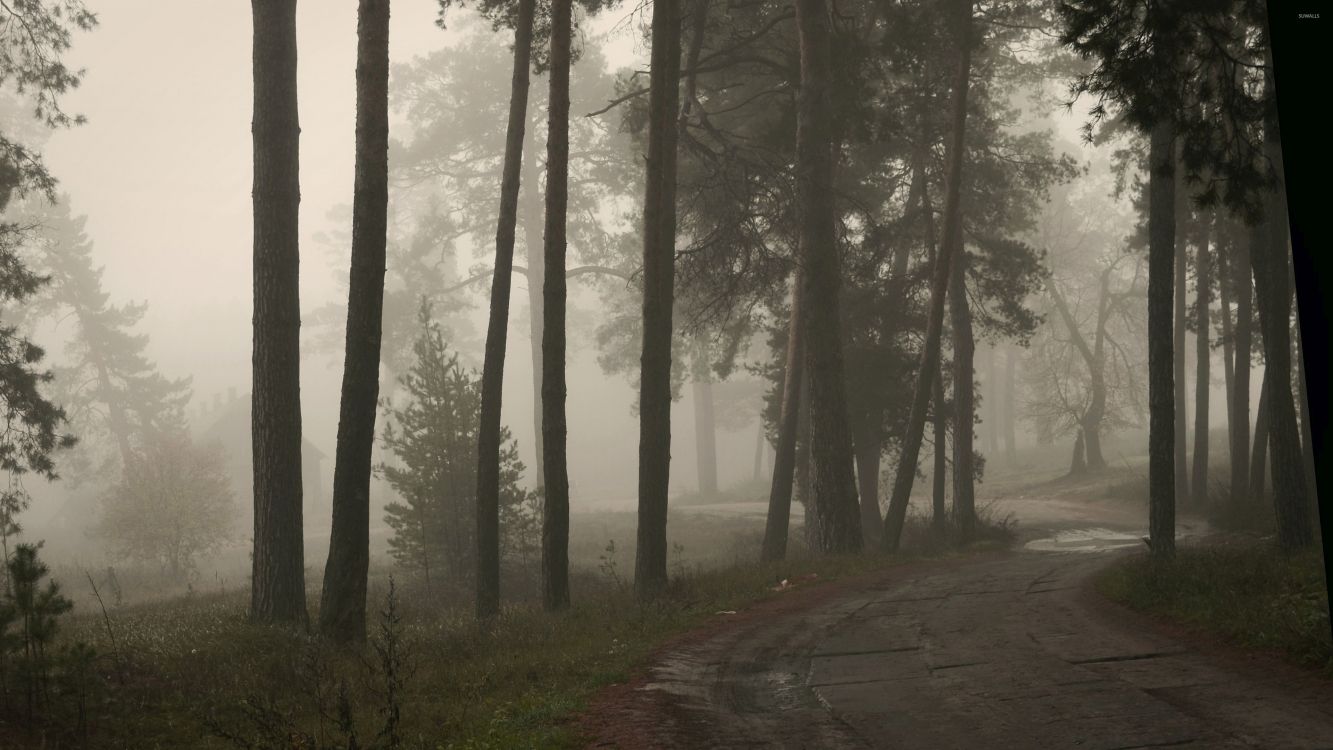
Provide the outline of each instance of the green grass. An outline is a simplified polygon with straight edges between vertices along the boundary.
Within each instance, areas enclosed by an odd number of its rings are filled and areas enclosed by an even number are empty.
[[[1133,609],[1173,621],[1240,646],[1276,651],[1295,663],[1319,669],[1333,676],[1333,641],[1330,637],[1329,605],[1320,551],[1287,556],[1266,544],[1236,544],[1179,549],[1173,561],[1154,561],[1146,556],[1132,558],[1105,571],[1096,583],[1101,593]]]
[[[893,564],[884,557],[869,555],[734,566],[679,576],[659,603],[641,604],[612,570],[575,576],[574,607],[556,616],[527,605],[509,607],[491,630],[482,632],[465,612],[444,612],[417,588],[405,584],[398,595],[406,666],[395,673],[404,679],[399,705],[406,748],[571,747],[579,742],[568,722],[601,687],[626,680],[664,642],[725,610],[735,610],[775,594],[770,590],[778,580],[813,573],[825,581]],[[309,747],[277,739],[262,741],[266,727],[274,737],[295,731],[336,740],[337,694],[342,685],[363,745],[383,726],[385,674],[373,647],[341,652],[302,632],[248,625],[244,620],[246,592],[234,591],[119,608],[110,613],[110,630],[99,612],[86,610],[66,624],[62,639],[91,642],[99,654],[89,700],[87,746],[136,748],[177,747],[223,748],[235,745],[215,735],[219,730],[255,742],[257,747]],[[19,722],[0,722],[0,746],[80,747],[72,701],[56,697],[41,727],[24,729]],[[386,592],[382,578],[371,592],[372,609],[383,609]],[[373,632],[381,618],[371,615]]]

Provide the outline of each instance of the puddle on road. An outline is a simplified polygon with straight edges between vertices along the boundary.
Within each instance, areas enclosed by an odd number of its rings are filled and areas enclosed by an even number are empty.
[[[1127,531],[1110,529],[1103,527],[1086,528],[1057,531],[1053,536],[1033,540],[1026,543],[1024,548],[1032,551],[1096,553],[1137,546],[1146,546],[1144,539],[1148,537],[1147,529]],[[1204,523],[1185,522],[1178,525],[1176,536],[1178,540],[1204,533],[1208,529]]]
[[[1071,552],[1101,552],[1144,544],[1142,539],[1147,536],[1147,531],[1137,532],[1118,531],[1099,527],[1098,528],[1074,529],[1056,532],[1054,536],[1030,541],[1025,545],[1026,549],[1036,551]]]

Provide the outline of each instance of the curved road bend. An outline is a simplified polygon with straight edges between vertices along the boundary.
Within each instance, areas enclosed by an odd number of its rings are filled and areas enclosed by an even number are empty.
[[[1104,750],[1143,748],[1333,748],[1333,684],[1265,659],[1253,660],[1201,652],[1103,601],[1089,590],[1090,577],[1114,558],[1113,554],[1018,552],[926,567],[913,580],[897,580],[891,569],[881,580],[810,610],[751,620],[665,654],[642,691],[661,691],[640,702],[656,704],[633,744],[666,747],[902,748],[928,750],[943,748],[1082,748]],[[607,739],[593,746],[625,746],[623,740]]]

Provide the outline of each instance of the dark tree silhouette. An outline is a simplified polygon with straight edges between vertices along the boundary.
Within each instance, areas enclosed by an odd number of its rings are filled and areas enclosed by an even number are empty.
[[[1197,361],[1196,366],[1194,448],[1191,479],[1192,503],[1195,508],[1204,508],[1208,501],[1209,423],[1210,357],[1210,321],[1211,289],[1213,269],[1209,245],[1209,235],[1210,217],[1204,216],[1201,222],[1201,234],[1196,250],[1196,351]]]
[[[1264,346],[1266,391],[1269,402],[1269,457],[1273,482],[1279,546],[1286,550],[1304,549],[1314,542],[1312,510],[1306,485],[1299,429],[1292,390],[1291,333],[1291,297],[1290,256],[1286,205],[1281,188],[1283,184],[1282,158],[1270,58],[1265,77],[1265,90],[1269,108],[1264,127],[1264,154],[1274,172],[1274,184],[1266,196],[1264,221],[1266,240],[1251,258]]]
[[[800,408],[804,361],[801,319],[802,295],[802,282],[798,273],[793,283],[791,309],[789,317],[784,376],[782,385],[778,434],[765,531],[761,555],[763,561],[781,560],[785,555],[789,530],[790,511],[797,458],[797,435],[800,422]]]
[[[830,11],[826,0],[795,0],[800,54],[800,87],[797,100],[796,208],[800,222],[798,250],[801,266],[804,299],[819,303],[804,306],[806,378],[810,394],[813,509],[820,525],[818,551],[825,553],[857,551],[862,543],[845,388],[839,299],[841,275],[836,229],[833,182],[834,156],[833,130]]]
[[[641,598],[656,597],[667,584],[667,495],[670,465],[671,352],[676,220],[676,180],[679,86],[681,59],[681,10],[679,0],[657,0],[653,5],[644,208],[643,213],[643,326],[640,380],[640,422],[637,543],[634,587]]]
[[[1175,265],[1176,195],[1174,129],[1170,121],[1164,119],[1152,129],[1149,156],[1149,234],[1148,327],[1149,349],[1149,520],[1150,546],[1154,555],[1165,558],[1174,555],[1175,545],[1176,459],[1173,378],[1172,303]]]
[[[1248,499],[1251,471],[1249,450],[1251,442],[1250,415],[1250,394],[1252,353],[1253,309],[1253,287],[1250,263],[1250,257],[1260,241],[1259,227],[1249,228],[1244,237],[1236,237],[1235,255],[1229,264],[1231,269],[1229,282],[1235,291],[1236,301],[1236,319],[1234,331],[1234,370],[1231,394],[1231,423],[1229,504],[1233,514],[1238,513]]]
[[[528,99],[535,0],[520,0],[514,38],[514,59],[499,209],[495,239],[496,250],[482,379],[482,400],[478,447],[477,496],[477,540],[476,615],[486,621],[499,613],[500,557],[499,503],[502,394],[518,204]]]
[[[972,47],[970,35],[972,0],[951,0],[954,4],[950,18],[958,44],[958,58],[953,76],[950,109],[950,128],[947,152],[943,238],[940,252],[934,263],[928,319],[908,426],[900,447],[899,463],[886,516],[882,545],[887,552],[897,551],[915,476],[929,405],[935,390],[932,381],[941,374],[939,366],[945,304],[952,277],[952,262],[963,250],[961,203],[962,164],[965,158],[965,136]]]
[[[387,233],[388,176],[388,105],[390,0],[360,0],[358,11],[358,43],[356,81],[356,147],[351,258],[344,366],[332,501],[332,526],[319,615],[320,632],[338,642],[360,642],[366,639],[366,603],[369,556],[369,491],[379,383]]]
[[[545,498],[543,520],[542,588],[544,605],[549,611],[568,608],[570,598],[568,570],[569,489],[566,447],[566,275],[569,132],[569,75],[571,59],[572,18],[572,0],[553,0],[551,11],[550,79],[544,248],[545,276],[543,289],[542,428]]]
[[[260,623],[275,622],[304,624],[307,620],[302,525],[301,430],[299,366],[299,142],[295,0],[252,0],[254,109],[252,125],[254,156],[253,212],[254,216],[253,398],[252,415],[254,490],[254,521],[251,619]]]
[[[1189,499],[1189,467],[1187,449],[1188,421],[1187,414],[1186,384],[1187,270],[1188,238],[1185,230],[1188,222],[1188,204],[1185,180],[1185,165],[1179,161],[1175,168],[1175,192],[1177,196],[1175,207],[1175,239],[1172,336],[1174,407],[1174,492],[1177,503],[1186,503]],[[1178,152],[1180,139],[1176,140]]]

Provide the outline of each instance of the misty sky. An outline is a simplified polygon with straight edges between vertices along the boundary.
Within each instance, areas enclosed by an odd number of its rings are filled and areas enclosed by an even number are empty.
[[[249,4],[238,0],[89,0],[101,20],[98,30],[76,36],[69,63],[88,68],[83,86],[67,98],[67,109],[88,116],[87,125],[54,134],[44,148],[47,160],[77,214],[85,214],[97,261],[106,266],[104,282],[114,301],[145,301],[149,306],[142,329],[151,335],[150,352],[166,376],[193,376],[196,406],[230,390],[249,391],[251,276],[251,20]],[[306,313],[339,297],[335,265],[345,267],[347,257],[333,258],[314,235],[340,229],[329,216],[332,208],[350,203],[352,196],[356,3],[303,1],[298,6],[299,92],[301,125],[301,308]],[[569,413],[571,474],[576,488],[594,496],[633,488],[638,423],[629,411],[634,393],[622,377],[600,375],[590,342],[571,340]],[[444,46],[472,21],[460,11],[446,33],[435,26],[436,0],[396,0],[392,8],[391,53],[395,65]],[[302,363],[305,435],[331,456],[336,427],[339,369],[320,357]],[[505,416],[531,469],[532,447],[530,369],[525,349],[526,325],[513,324],[506,379]],[[613,69],[642,62],[647,53],[636,29],[644,14],[628,4],[586,24],[585,33],[599,37]],[[693,488],[692,412],[687,398],[674,411],[673,489]],[[722,485],[749,475],[754,443],[753,426],[740,435],[718,435]],[[477,336],[484,336],[485,283],[470,289]],[[1080,117],[1060,116],[1072,142]],[[516,294],[511,318],[527,316],[522,295]],[[509,34],[497,34],[495,44],[509,44]],[[496,122],[496,142],[503,141],[502,122]]]
[[[97,261],[105,267],[104,286],[115,301],[145,301],[149,307],[141,329],[150,334],[149,352],[166,376],[193,376],[196,407],[231,389],[249,391],[251,282],[251,19],[249,3],[208,0],[90,0],[89,7],[99,14],[99,29],[75,37],[69,63],[88,69],[82,87],[68,96],[66,109],[88,116],[87,125],[54,134],[45,146],[45,156],[75,214],[85,214]],[[335,266],[345,269],[346,257],[332,259],[317,234],[339,229],[330,211],[351,202],[354,160],[356,2],[305,2],[298,4],[299,103],[301,127],[301,309],[306,313],[340,297]],[[616,487],[632,486],[638,424],[629,411],[634,394],[622,377],[601,377],[590,344],[572,340],[570,369],[571,475],[593,495],[604,495],[610,474]],[[476,20],[466,12],[456,12],[446,33],[435,26],[436,0],[397,0],[392,7],[391,56],[395,65],[446,46]],[[336,428],[339,370],[321,357],[303,361],[304,433],[331,456]],[[506,418],[531,469],[530,369],[526,355],[526,324],[511,326],[512,353],[506,373]],[[647,56],[635,29],[643,15],[624,8],[588,22],[583,33],[598,36],[612,68],[634,64]],[[725,484],[729,452],[747,469],[754,439],[740,440],[731,452],[723,435],[719,447]],[[685,442],[676,447],[676,479],[693,486],[693,453]],[[478,337],[484,334],[485,283],[471,288]],[[677,407],[677,438],[689,436],[689,404]],[[526,317],[525,305],[517,294],[511,318]],[[496,34],[496,44],[510,44],[509,34]],[[495,137],[503,141],[501,121]]]

